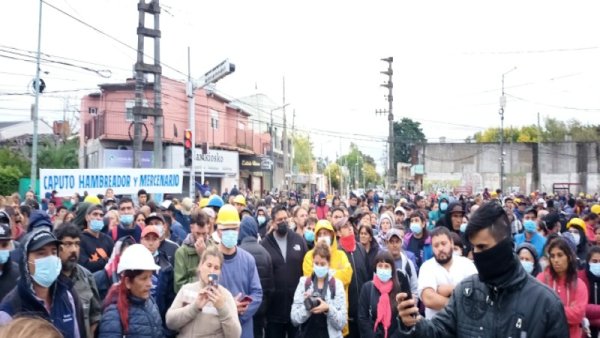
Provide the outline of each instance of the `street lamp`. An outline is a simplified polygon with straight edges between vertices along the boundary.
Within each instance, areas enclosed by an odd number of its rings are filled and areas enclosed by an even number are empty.
[[[505,154],[504,153],[504,111],[506,104],[506,99],[504,89],[504,79],[506,75],[513,71],[517,69],[517,67],[513,67],[513,68],[502,74],[502,94],[500,98],[500,111],[499,111],[501,123],[500,138],[500,189],[503,194],[504,192],[504,171],[505,171],[504,167],[505,163],[504,158]]]
[[[270,110],[270,124],[271,146],[271,159],[272,163],[271,178],[271,191],[273,191],[274,187],[274,183],[275,167],[276,165],[274,152],[275,146],[275,139],[273,115],[273,112],[279,110],[283,109],[289,105],[291,104],[289,103],[284,104],[284,105],[274,108]]]

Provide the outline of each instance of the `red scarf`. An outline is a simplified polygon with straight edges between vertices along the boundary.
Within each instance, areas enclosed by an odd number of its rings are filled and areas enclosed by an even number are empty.
[[[350,236],[340,237],[340,244],[345,251],[349,252],[354,252],[356,248],[356,240],[354,236],[355,235],[348,235]]]
[[[375,287],[380,293],[379,300],[377,306],[377,318],[375,322],[374,328],[374,332],[375,332],[379,323],[382,323],[384,330],[384,337],[387,338],[388,334],[388,329],[391,325],[391,318],[392,316],[390,300],[390,293],[393,287],[393,283],[392,279],[386,282],[381,282],[379,278],[375,275],[373,279],[373,283]]]

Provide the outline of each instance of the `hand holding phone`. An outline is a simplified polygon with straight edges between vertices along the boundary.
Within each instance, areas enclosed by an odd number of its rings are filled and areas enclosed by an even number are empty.
[[[218,282],[219,276],[216,274],[208,274],[208,285],[214,287],[218,287]]]

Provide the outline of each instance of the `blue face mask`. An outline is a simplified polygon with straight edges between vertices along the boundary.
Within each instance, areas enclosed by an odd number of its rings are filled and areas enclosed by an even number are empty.
[[[462,223],[460,227],[460,232],[463,233],[465,232],[467,227],[468,223]]]
[[[531,274],[533,270],[534,266],[533,262],[521,260],[522,261],[520,261],[523,267],[528,274]]]
[[[263,225],[266,221],[266,217],[264,216],[258,216],[257,219],[257,223],[258,221],[259,225]]]
[[[314,232],[312,230],[308,230],[308,229],[304,231],[304,237],[307,242],[314,242],[315,236]]]
[[[411,223],[410,226],[410,230],[415,234],[421,234],[422,230],[422,228],[420,224],[418,223]]]
[[[120,221],[123,225],[128,226],[132,224],[133,222],[133,215],[120,215]]]
[[[440,202],[439,209],[442,211],[446,211],[448,206],[448,203],[444,202],[442,202],[441,204]]]
[[[537,231],[537,226],[534,220],[525,220],[523,223],[524,228],[526,232],[533,233]]]
[[[34,261],[35,269],[35,273],[31,276],[36,283],[43,287],[48,288],[55,282],[61,271],[62,267],[61,261],[59,257],[52,255],[46,257],[37,259]]]
[[[10,250],[0,250],[0,264],[3,264],[7,262],[10,255]]]
[[[329,270],[329,267],[327,266],[319,266],[315,264],[313,264],[313,270],[315,274],[318,278],[324,278],[327,274]]]
[[[104,225],[104,224],[103,220],[92,219],[90,222],[90,229],[94,232],[99,232],[103,229]]]
[[[385,282],[389,281],[392,277],[392,271],[391,269],[387,269],[377,268],[376,270],[376,274],[380,281],[385,283]]]
[[[589,269],[592,274],[597,277],[600,277],[600,263],[590,263],[589,265]]]
[[[236,246],[237,245],[238,237],[238,231],[236,230],[224,230],[223,232],[222,230],[221,242],[226,248],[230,249]]]

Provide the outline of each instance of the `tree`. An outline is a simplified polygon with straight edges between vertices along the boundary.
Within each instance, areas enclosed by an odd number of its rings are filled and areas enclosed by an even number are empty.
[[[338,165],[347,167],[350,175],[349,179],[351,184],[356,188],[363,185],[363,182],[366,183],[366,178],[368,178],[364,176],[364,169],[366,164],[370,165],[376,173],[375,169],[376,165],[374,160],[371,156],[364,154],[359,150],[357,145],[351,142],[349,153],[340,157],[337,161]],[[373,183],[378,180],[373,179]]]
[[[333,189],[335,189],[340,190],[341,176],[342,175],[340,166],[336,163],[331,163],[329,164],[328,164],[323,173],[325,177],[329,180]]]
[[[365,182],[366,186],[364,187],[371,187],[377,185],[381,180],[380,176],[377,172],[375,166],[369,163],[364,163],[363,168],[362,167]]]
[[[19,179],[23,176],[21,172],[18,167],[12,166],[6,166],[4,167],[0,167],[0,195],[9,195],[17,191],[19,187]]]
[[[296,135],[293,140],[294,150],[294,154],[293,165],[298,168],[299,172],[307,174],[311,174],[313,169],[314,159],[312,152],[312,145],[308,136],[302,136]]]
[[[79,168],[78,158],[79,144],[79,139],[75,137],[66,141],[64,144],[61,142],[48,142],[41,144],[38,153],[38,168],[67,169]]]
[[[594,125],[585,125],[574,119],[570,120],[566,123],[552,118],[545,118],[544,125],[541,129],[536,125],[527,125],[519,128],[509,127],[504,129],[504,134],[505,142],[516,142],[521,143],[542,141],[543,142],[562,142],[566,141],[583,142],[596,142],[600,140],[600,126]],[[473,139],[477,142],[500,142],[500,128],[489,128],[483,131],[475,133]]]
[[[402,118],[401,122],[394,122],[393,126],[395,142],[394,143],[395,148],[394,154],[393,163],[400,162],[410,163],[411,161],[412,150],[414,145],[425,143],[426,139],[425,135],[422,130],[420,123],[407,118]]]

